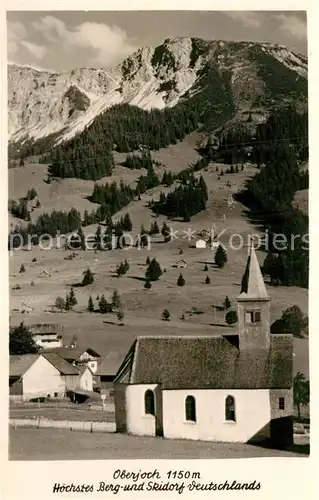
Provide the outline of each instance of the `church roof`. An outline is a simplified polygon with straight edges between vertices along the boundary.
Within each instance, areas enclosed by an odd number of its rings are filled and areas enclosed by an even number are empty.
[[[269,296],[267,292],[254,247],[252,244],[249,256],[247,262],[241,285],[241,291],[239,299],[258,299],[269,300]]]
[[[291,335],[271,334],[270,350],[253,350],[241,352],[238,347],[238,336],[170,336],[160,336],[138,337],[135,341],[118,371],[114,382],[133,384],[161,384],[163,389],[277,389],[292,388],[292,351],[293,347]]]

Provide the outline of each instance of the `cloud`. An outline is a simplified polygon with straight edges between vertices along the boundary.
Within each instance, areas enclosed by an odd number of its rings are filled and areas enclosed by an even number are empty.
[[[7,27],[7,34],[8,42],[7,44],[8,54],[11,55],[15,54],[18,51],[19,45],[20,40],[27,35],[26,29],[22,23],[18,22],[8,22]]]
[[[240,23],[244,26],[250,27],[253,28],[259,28],[261,25],[261,18],[260,14],[256,12],[240,11],[224,11],[223,14]]]
[[[288,35],[293,38],[297,38],[299,40],[303,40],[307,38],[307,25],[306,20],[302,18],[295,14],[293,15],[281,13],[275,16],[275,18],[279,24],[279,29],[283,31]]]
[[[133,52],[137,47],[133,44],[125,31],[118,27],[100,23],[92,22],[84,22],[75,26],[71,29],[67,27],[65,23],[59,19],[53,16],[45,16],[38,21],[33,23],[33,28],[42,34],[48,42],[56,44],[63,45],[63,49],[71,53],[79,49],[89,49],[92,53],[94,62],[106,65],[113,63]]]
[[[26,41],[21,41],[21,44],[32,54],[33,54],[36,59],[39,60],[43,59],[43,58],[47,53],[48,52],[47,48],[41,45],[39,45]]]

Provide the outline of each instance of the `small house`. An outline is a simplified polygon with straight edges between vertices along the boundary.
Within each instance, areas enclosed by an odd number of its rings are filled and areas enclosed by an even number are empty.
[[[206,247],[206,241],[202,239],[198,239],[200,240],[197,240],[195,244],[196,248],[201,249],[207,248]]]
[[[65,382],[61,376],[60,371],[45,357],[40,354],[26,354],[24,355],[11,355],[9,366],[9,393],[10,399],[27,401],[31,399],[42,397],[64,397],[65,393]]]
[[[34,339],[37,345],[38,345],[43,349],[53,348],[62,346],[62,340],[63,326],[58,324],[50,323],[46,324],[34,324],[28,325],[28,329],[32,332]]]
[[[97,368],[98,362],[101,356],[97,352],[90,348],[68,347],[62,346],[50,350],[50,352],[54,352],[74,366],[79,366],[84,365],[89,367],[93,374],[96,372]]]
[[[183,259],[182,259],[178,261],[177,264],[177,268],[186,268],[187,266],[187,262]]]

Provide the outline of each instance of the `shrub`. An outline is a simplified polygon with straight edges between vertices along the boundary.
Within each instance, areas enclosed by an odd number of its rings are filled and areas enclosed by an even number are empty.
[[[228,325],[231,326],[237,323],[238,320],[237,313],[235,310],[231,310],[229,311],[228,311],[225,318]]]
[[[162,313],[162,320],[167,321],[171,320],[170,319],[170,312],[166,309],[164,309]]]
[[[62,298],[64,297],[58,296],[55,301],[55,306],[58,310],[62,312],[65,308],[65,300]]]
[[[206,276],[205,282],[206,284],[210,284],[211,281],[210,280],[209,276]]]
[[[24,273],[26,271],[25,268],[24,264],[22,264],[19,271],[20,273]]]

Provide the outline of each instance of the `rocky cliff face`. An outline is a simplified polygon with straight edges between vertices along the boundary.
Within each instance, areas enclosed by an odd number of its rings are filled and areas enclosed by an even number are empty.
[[[306,100],[307,78],[307,61],[305,57],[293,53],[281,46],[263,43],[208,41],[197,39],[176,37],[168,39],[161,45],[155,48],[148,47],[140,49],[112,70],[88,68],[78,68],[70,72],[56,73],[36,70],[31,68],[10,64],[8,70],[9,137],[11,142],[19,142],[25,139],[37,140],[54,133],[58,141],[69,139],[89,125],[97,116],[114,104],[128,103],[144,109],[172,107],[203,91],[209,96],[209,92],[213,92],[215,79],[229,82],[236,111],[257,109],[278,104],[286,100]]]

